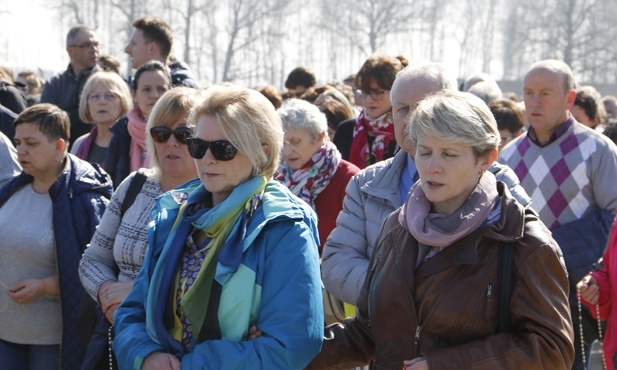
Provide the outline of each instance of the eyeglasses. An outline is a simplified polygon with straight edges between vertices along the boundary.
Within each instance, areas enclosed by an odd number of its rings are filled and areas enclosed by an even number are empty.
[[[98,49],[100,45],[99,42],[84,42],[84,43],[76,45],[69,45],[69,47],[74,47],[78,48],[83,49],[97,48]]]
[[[196,159],[202,159],[205,155],[209,147],[210,148],[212,155],[216,160],[225,161],[229,161],[235,158],[238,150],[230,142],[226,140],[206,141],[196,137],[191,137],[187,139],[187,146],[190,156]]]
[[[168,127],[164,126],[157,126],[150,129],[150,133],[154,141],[158,143],[166,143],[173,133],[175,138],[178,142],[183,144],[187,144],[187,140],[191,135],[191,131],[188,127],[183,127],[177,128],[173,130]]]
[[[381,101],[383,98],[386,92],[385,90],[381,90],[367,91],[367,92],[357,89],[356,88],[355,92],[361,94],[362,98],[365,99],[369,96],[375,101]]]
[[[110,101],[115,100],[119,97],[116,94],[108,92],[104,93],[100,93],[90,94],[88,96],[88,100],[95,102],[97,102],[103,99],[106,101]]]

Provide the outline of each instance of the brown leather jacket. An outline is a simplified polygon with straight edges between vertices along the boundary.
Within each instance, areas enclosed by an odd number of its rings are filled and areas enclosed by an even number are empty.
[[[430,370],[451,369],[570,369],[574,358],[573,334],[568,301],[568,281],[560,250],[549,231],[533,211],[526,210],[512,198],[505,186],[499,182],[498,188],[501,199],[501,217],[496,224],[484,226],[446,248],[414,270],[418,252],[418,242],[398,223],[398,210],[387,218],[371,261],[365,285],[359,297],[357,317],[327,328],[321,353],[309,364],[309,369],[344,369],[365,364],[374,359],[374,369],[401,369],[403,361],[422,356],[426,359]],[[499,247],[502,241],[513,242],[515,247],[510,309],[511,331],[497,333],[499,285],[498,277]]]

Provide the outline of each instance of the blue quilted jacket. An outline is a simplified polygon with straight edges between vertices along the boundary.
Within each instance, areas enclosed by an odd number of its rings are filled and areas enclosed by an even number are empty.
[[[53,225],[56,242],[56,254],[60,283],[60,292],[63,320],[63,332],[61,348],[61,369],[66,370],[80,369],[85,351],[85,345],[77,341],[75,333],[75,323],[82,298],[85,293],[78,276],[78,265],[82,254],[90,240],[105,210],[113,191],[111,180],[105,171],[97,165],[93,165],[70,154],[67,159],[68,163],[63,172],[49,190],[53,205]],[[0,191],[0,208],[4,205],[7,199],[15,192],[33,181],[33,177],[23,172],[4,184]]]

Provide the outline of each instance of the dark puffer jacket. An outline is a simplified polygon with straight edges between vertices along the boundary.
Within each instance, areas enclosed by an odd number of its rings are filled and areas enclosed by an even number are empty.
[[[74,156],[69,154],[65,168],[49,191],[53,206],[53,225],[56,244],[56,255],[59,274],[63,329],[61,349],[61,369],[66,370],[80,369],[85,351],[85,345],[79,342],[76,338],[75,324],[81,301],[85,293],[78,276],[78,267],[80,259],[96,228],[105,210],[113,191],[111,180],[107,174],[97,165],[93,165]],[[33,181],[33,177],[23,172],[5,184],[0,190],[0,207],[2,207],[14,192],[22,188]]]

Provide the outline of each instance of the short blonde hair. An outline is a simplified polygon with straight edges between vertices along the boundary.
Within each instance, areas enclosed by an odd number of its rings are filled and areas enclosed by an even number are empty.
[[[158,161],[155,143],[150,133],[151,127],[163,126],[173,128],[174,123],[184,116],[187,116],[187,127],[188,125],[188,117],[192,109],[203,100],[203,93],[196,89],[184,87],[174,87],[163,94],[155,104],[148,119],[146,126],[146,139],[147,149],[151,159],[151,167],[154,171],[153,178],[160,179],[162,174],[160,164]]]
[[[88,107],[88,96],[96,87],[101,86],[108,88],[110,92],[118,96],[121,103],[121,112],[119,118],[127,113],[133,106],[132,96],[127,84],[119,75],[113,72],[103,71],[99,71],[90,76],[83,89],[81,94],[79,108],[79,116],[82,121],[89,123],[93,123],[93,119]]]
[[[478,158],[499,147],[500,137],[495,119],[488,107],[481,99],[469,93],[454,91],[443,91],[430,95],[421,101],[411,117],[406,133],[417,147],[419,137],[433,136],[448,141],[470,145]]]
[[[206,90],[206,98],[193,109],[189,118],[189,125],[193,130],[201,116],[210,115],[216,117],[223,133],[226,137],[237,149],[248,157],[254,168],[253,173],[258,176],[264,176],[268,179],[272,178],[278,166],[280,153],[282,148],[284,137],[281,120],[271,103],[259,91],[233,86],[213,86]],[[269,153],[264,152],[263,145],[268,145]]]

